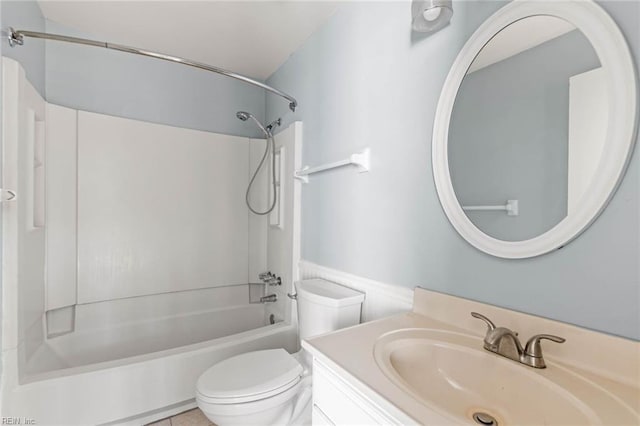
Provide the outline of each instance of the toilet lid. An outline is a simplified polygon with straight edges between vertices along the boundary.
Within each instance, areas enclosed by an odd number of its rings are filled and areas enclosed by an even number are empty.
[[[291,356],[285,349],[264,350],[245,353],[227,359],[216,364],[204,372],[197,381],[197,391],[203,397],[213,400],[220,400],[221,403],[241,402],[241,400],[253,400],[268,397],[275,393],[279,393],[289,388],[298,382],[303,369],[296,359]]]

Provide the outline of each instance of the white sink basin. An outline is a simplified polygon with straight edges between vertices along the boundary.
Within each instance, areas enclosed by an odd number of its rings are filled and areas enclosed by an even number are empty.
[[[386,376],[403,390],[428,407],[458,422],[474,424],[473,417],[475,413],[487,414],[495,419],[498,424],[566,425],[637,424],[639,419],[633,410],[613,395],[569,369],[547,361],[548,369],[537,370],[483,350],[481,338],[461,334],[431,329],[402,329],[382,335],[375,344],[374,355],[376,362]]]

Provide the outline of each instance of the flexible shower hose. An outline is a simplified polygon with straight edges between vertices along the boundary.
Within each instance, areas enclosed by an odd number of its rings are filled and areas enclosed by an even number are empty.
[[[245,198],[246,204],[250,211],[257,215],[265,215],[270,213],[275,208],[276,202],[276,198],[275,165],[275,143],[273,134],[269,131],[263,131],[267,137],[265,150],[261,160],[250,181],[247,188]],[[252,186],[259,172],[262,167],[269,152],[269,147],[271,147],[271,168],[272,174],[271,178],[273,195],[271,204],[268,210],[261,212],[254,209],[251,205],[249,197]]]

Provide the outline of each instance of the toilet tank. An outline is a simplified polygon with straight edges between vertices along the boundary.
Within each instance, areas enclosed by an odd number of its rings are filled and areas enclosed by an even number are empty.
[[[346,327],[360,324],[361,307],[365,297],[363,293],[323,279],[312,279],[296,282],[297,304],[300,340]]]

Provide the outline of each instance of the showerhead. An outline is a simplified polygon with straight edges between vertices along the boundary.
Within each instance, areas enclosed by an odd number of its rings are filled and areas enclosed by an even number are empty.
[[[239,111],[236,113],[236,117],[242,121],[247,121],[250,119],[256,124],[265,135],[268,139],[271,135],[270,132],[266,129],[254,115],[248,112],[243,111]]]
[[[251,115],[250,113],[242,111],[238,111],[236,114],[236,117],[241,120],[243,121],[247,121]]]

